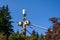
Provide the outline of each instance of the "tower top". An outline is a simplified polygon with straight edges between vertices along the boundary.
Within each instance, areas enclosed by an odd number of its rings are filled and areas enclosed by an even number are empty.
[[[26,9],[23,9],[22,12],[23,15],[26,15]]]

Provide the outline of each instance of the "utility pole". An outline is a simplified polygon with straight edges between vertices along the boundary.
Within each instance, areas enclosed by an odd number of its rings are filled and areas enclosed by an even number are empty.
[[[18,26],[22,26],[23,30],[22,31],[22,35],[25,36],[26,36],[26,30],[27,32],[26,28],[27,24],[28,26],[32,26],[37,27],[42,29],[47,30],[47,28],[44,28],[44,27],[32,24],[31,23],[30,21],[26,19],[26,10],[24,8],[22,11],[23,18],[22,16],[23,20],[22,22],[18,22]],[[28,32],[29,32],[29,31],[28,30]],[[31,34],[31,33],[30,32],[30,34]]]
[[[23,21],[22,22],[18,22],[18,25],[21,26],[22,26],[23,30],[22,31],[22,35],[25,36],[26,36],[26,25],[30,25],[30,20],[29,22],[26,18],[26,10],[24,8],[22,11],[23,17]]]

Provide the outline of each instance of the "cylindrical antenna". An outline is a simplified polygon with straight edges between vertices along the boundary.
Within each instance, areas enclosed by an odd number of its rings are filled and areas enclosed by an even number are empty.
[[[24,8],[22,11],[23,16],[25,17],[26,15],[26,10]]]

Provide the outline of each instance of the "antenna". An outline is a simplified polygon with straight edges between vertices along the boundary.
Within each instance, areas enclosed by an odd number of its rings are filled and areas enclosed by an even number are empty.
[[[23,9],[22,11],[23,17],[26,17],[26,9]]]
[[[26,15],[26,10],[25,9],[22,10],[24,15],[25,13]]]
[[[33,24],[32,25],[30,21],[26,19],[26,10],[24,8],[22,11],[23,17],[23,21],[22,22],[18,22],[18,26],[22,26],[22,35],[25,36],[26,36],[26,30],[27,32],[26,28],[27,24],[29,26],[34,26],[38,28],[40,28],[46,30],[48,29],[43,27]],[[28,32],[31,34],[29,31]]]
[[[30,23],[31,22],[26,19],[26,10],[24,9],[22,10],[23,18],[23,22],[18,22],[18,25],[21,26],[22,26],[23,30],[22,31],[22,35],[25,36],[26,36],[26,25],[29,25]]]

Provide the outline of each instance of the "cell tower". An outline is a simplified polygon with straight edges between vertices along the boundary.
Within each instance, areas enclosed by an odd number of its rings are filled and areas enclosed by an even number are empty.
[[[26,19],[26,10],[24,8],[22,11],[23,19],[23,21],[22,22],[18,22],[18,25],[21,26],[22,26],[23,30],[22,31],[22,35],[25,36],[26,36],[26,32],[27,31],[31,34],[27,29],[26,31],[26,27],[28,25],[29,26],[33,26],[46,30],[48,29],[43,27],[33,24],[32,25],[30,21]]]

